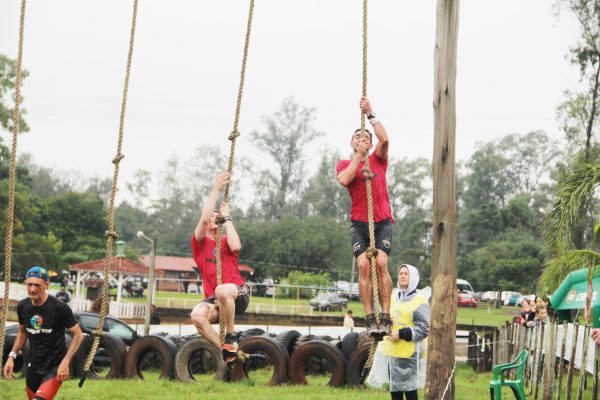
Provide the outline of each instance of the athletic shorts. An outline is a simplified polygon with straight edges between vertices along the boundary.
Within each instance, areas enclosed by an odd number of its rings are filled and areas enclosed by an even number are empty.
[[[245,312],[249,304],[249,286],[245,285],[237,285],[238,291],[238,295],[235,301],[235,314],[239,315]],[[218,306],[216,303],[216,294],[201,301],[201,303],[205,303],[212,304],[216,306],[218,311]]]
[[[40,397],[49,399],[54,397],[62,384],[56,379],[58,366],[48,371],[37,371],[33,368],[29,367],[26,376],[26,388],[32,393]]]
[[[367,251],[370,242],[369,237],[369,224],[366,222],[351,220],[351,230],[352,250],[355,257],[357,257]],[[374,224],[375,242],[375,247],[389,255],[391,251],[393,231],[393,226],[390,219],[385,219]]]

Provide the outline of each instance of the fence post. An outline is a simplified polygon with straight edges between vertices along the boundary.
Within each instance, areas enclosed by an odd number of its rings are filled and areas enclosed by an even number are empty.
[[[547,324],[548,332],[546,346],[542,383],[543,390],[542,395],[542,399],[551,399],[553,394],[554,374],[554,369],[556,354],[556,334],[557,324],[553,322]]]
[[[484,355],[484,371],[488,372],[492,370],[492,351],[491,349],[493,345],[492,342],[493,341],[492,337],[492,333],[489,332],[484,335],[485,340]]]
[[[566,340],[568,332],[569,324],[567,321],[563,321],[563,335],[561,343],[561,350],[559,360],[558,382],[557,389],[557,400],[561,399],[562,390],[563,376],[564,368],[564,364],[566,349]]]
[[[592,396],[592,400],[598,400],[598,377],[599,371],[598,371],[600,359],[600,353],[598,350],[598,346],[594,346],[594,360],[593,379]]]
[[[573,378],[573,370],[575,362],[577,343],[579,329],[579,325],[576,321],[573,325],[573,333],[571,337],[571,352],[569,362],[569,366],[567,376],[566,396],[566,400],[571,400],[571,393]]]
[[[586,370],[587,358],[589,343],[590,332],[589,331],[590,327],[587,323],[584,327],[583,338],[582,356],[581,357],[580,373],[577,399],[582,400],[583,392],[584,387],[586,382]]]

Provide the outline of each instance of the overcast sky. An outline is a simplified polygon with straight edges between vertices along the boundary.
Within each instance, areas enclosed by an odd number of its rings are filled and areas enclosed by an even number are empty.
[[[157,172],[170,156],[191,157],[195,148],[207,143],[219,143],[225,152],[233,119],[248,6],[248,0],[201,1],[197,0],[140,0],[126,123],[120,186],[129,181],[137,168]],[[18,151],[30,153],[38,164],[67,170],[75,169],[86,175],[112,176],[122,88],[129,36],[132,1],[118,0],[88,1],[78,0],[28,1],[27,6],[23,66],[31,73],[22,91],[31,131],[20,136]],[[565,60],[565,55],[578,36],[577,24],[564,10],[558,19],[553,11],[554,0],[462,0],[460,10],[457,89],[457,159],[467,159],[478,142],[491,140],[509,133],[524,133],[541,129],[557,139],[562,137],[555,116],[555,108],[563,99],[562,91],[578,87],[578,71]],[[269,159],[249,142],[249,131],[262,128],[261,116],[274,113],[284,97],[294,96],[300,104],[318,109],[315,127],[325,133],[310,149],[309,171],[313,171],[322,148],[348,153],[350,134],[359,124],[358,100],[361,92],[362,2],[358,0],[256,0],[255,12],[237,152],[250,158],[258,168],[269,168]],[[435,33],[435,1],[370,0],[369,5],[369,94],[376,113],[389,132],[391,157],[431,157],[433,150],[433,52]],[[0,52],[16,59],[17,52],[19,0],[0,0]]]

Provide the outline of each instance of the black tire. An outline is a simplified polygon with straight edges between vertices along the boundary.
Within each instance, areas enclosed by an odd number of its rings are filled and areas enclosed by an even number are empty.
[[[357,347],[351,355],[349,359],[346,363],[346,383],[350,386],[360,386],[362,382],[360,382],[364,366],[368,358],[371,347],[371,343],[366,343]]]
[[[344,384],[345,380],[345,376],[346,364],[343,353],[334,345],[328,342],[317,340],[302,344],[291,356],[289,366],[289,378],[292,383],[305,385],[308,384],[305,375],[305,367],[307,362],[313,357],[318,357],[326,360],[332,375],[328,385],[338,387]]]
[[[297,340],[301,335],[298,331],[294,330],[288,330],[290,331],[285,331],[279,334],[276,338],[283,346],[287,350],[289,355],[293,354],[295,344]]]
[[[263,354],[270,358],[273,368],[273,373],[268,383],[269,386],[274,386],[287,382],[288,373],[289,355],[286,349],[276,340],[266,335],[250,337],[239,343],[239,350],[248,354]],[[232,369],[230,375],[232,381],[238,381],[248,377],[248,373],[252,366],[252,361],[245,363],[238,362]]]
[[[351,332],[346,334],[343,339],[341,343],[341,349],[347,361],[349,360],[351,355],[356,348],[359,335],[357,332]]]
[[[195,381],[194,375],[205,374],[214,371],[215,379],[223,380],[226,375],[226,367],[223,361],[221,352],[211,343],[199,336],[197,336],[187,340],[180,348],[175,357],[175,377],[180,380],[186,382],[190,382]]]
[[[114,335],[104,334],[101,337],[97,353],[88,372],[87,377],[93,379],[100,379],[102,378],[113,379],[123,378],[123,367],[125,356],[127,352],[126,346],[120,338]],[[82,343],[78,351],[74,357],[72,367],[74,372],[74,376],[79,377],[83,376],[85,363],[92,346],[94,338],[93,335],[85,335]],[[109,370],[106,375],[99,373],[99,364],[103,354],[108,361]]]
[[[177,352],[177,348],[173,342],[162,336],[149,335],[138,339],[134,342],[126,356],[124,366],[124,374],[126,378],[139,378],[144,379],[143,374],[143,363],[144,359],[149,353],[153,351],[159,354],[162,361],[160,379],[169,379],[173,376],[175,356]]]
[[[264,330],[259,328],[252,328],[242,332],[241,333],[238,338],[238,342],[242,342],[244,340],[250,337],[266,334]]]

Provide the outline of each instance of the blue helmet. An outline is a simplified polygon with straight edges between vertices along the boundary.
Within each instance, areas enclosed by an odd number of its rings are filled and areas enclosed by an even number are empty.
[[[48,272],[46,268],[38,266],[33,266],[27,271],[25,275],[25,279],[32,277],[34,277],[42,279],[47,282],[48,282],[49,278]]]

